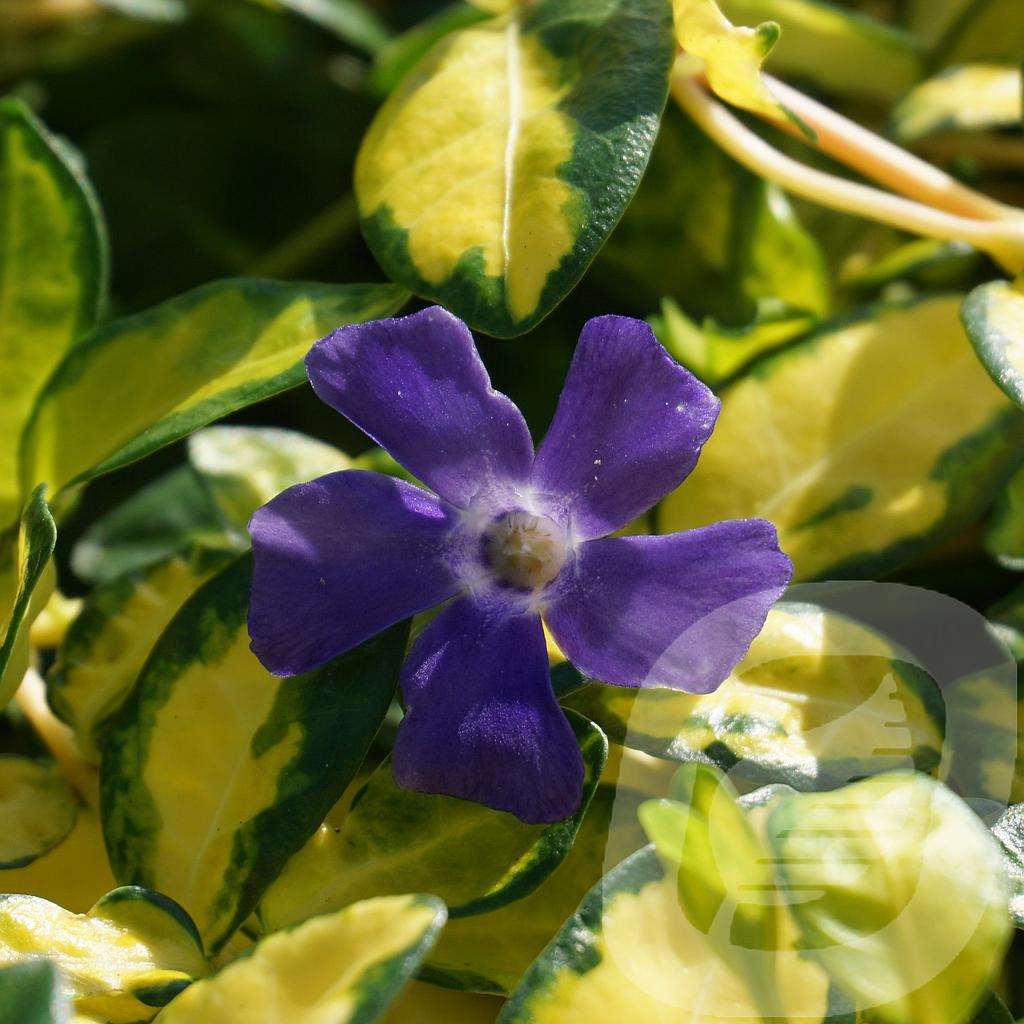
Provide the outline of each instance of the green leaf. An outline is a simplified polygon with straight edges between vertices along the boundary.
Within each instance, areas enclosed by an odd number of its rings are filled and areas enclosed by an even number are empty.
[[[428,52],[387,100],[364,139],[356,165],[355,184],[366,240],[389,275],[422,296],[438,301],[478,329],[502,337],[522,334],[543,318],[575,285],[628,204],[644,171],[665,102],[674,48],[669,0],[609,0],[601,4],[541,0],[448,34]]]
[[[354,776],[391,703],[408,629],[399,625],[312,672],[286,679],[271,677],[250,651],[246,621],[252,561],[245,556],[211,579],[188,600],[158,641],[131,695],[110,726],[102,760],[101,785],[105,837],[115,875],[165,892],[190,910],[210,951],[218,950],[245,919],[291,855],[314,833],[335,801]]]
[[[189,559],[175,557],[139,573],[128,575],[92,590],[66,634],[48,677],[48,700],[55,714],[73,730],[80,753],[88,760],[98,765],[108,724],[130,694],[144,664],[161,634],[188,598],[232,557],[228,553],[200,553]]]
[[[795,578],[870,578],[897,568],[951,535],[978,516],[1018,462],[1024,437],[1024,417],[994,386],[976,360],[958,319],[958,298],[940,297],[876,307],[824,326],[808,338],[765,358],[746,376],[722,391],[723,411],[692,477],[663,501],[658,518],[659,530],[669,533],[732,518],[763,516],[778,525],[781,546],[795,562]]]
[[[260,918],[266,929],[273,930],[367,897],[413,890],[431,891],[446,901],[452,918],[482,913],[528,895],[564,860],[570,849],[605,762],[608,744],[601,730],[577,715],[569,714],[586,765],[581,807],[571,819],[552,825],[526,825],[510,815],[464,800],[403,790],[395,784],[389,759],[372,775],[333,842],[319,844],[293,858],[260,906]]]
[[[161,1024],[301,1024],[370,1024],[380,1016],[414,973],[445,923],[445,907],[433,896],[399,895],[364,901],[261,940],[249,955],[233,962],[214,977],[195,984],[174,1001],[161,1015]]]
[[[1020,68],[996,64],[970,64],[945,70],[939,75],[916,86],[897,106],[892,115],[893,133],[904,143],[947,132],[975,131],[1019,125],[1024,115],[1024,88]]]
[[[841,270],[839,280],[841,286],[862,297],[877,297],[894,284],[909,286],[916,291],[947,292],[973,284],[983,267],[984,256],[968,244],[957,241],[948,242],[931,239],[917,239],[898,245],[878,258],[866,263],[862,260],[850,260]]]
[[[61,843],[74,828],[79,805],[56,763],[3,753],[0,757],[0,869],[17,868],[29,864]]]
[[[706,936],[689,922],[679,906],[674,875],[666,875],[653,847],[647,847],[622,862],[593,887],[576,911],[526,973],[497,1020],[499,1024],[578,1024],[589,1021],[717,1021],[760,1022],[762,1018],[741,977],[714,955]],[[829,982],[823,971],[789,947],[776,953],[776,989],[790,1021],[821,1022],[830,1013]]]
[[[72,568],[81,579],[97,584],[110,584],[129,574],[145,572],[174,557],[189,557],[198,550],[242,553],[248,546],[248,538],[227,529],[223,513],[216,507],[207,485],[190,464],[175,469],[136,491],[109,512],[91,523],[72,550]]]
[[[811,604],[781,602],[772,609],[762,630],[739,665],[715,692],[699,696],[663,688],[635,690],[595,683],[567,697],[565,703],[601,726],[612,740],[656,756],[681,761],[710,761],[748,786],[782,782],[801,790],[830,788],[866,775],[908,767],[931,772],[941,760],[945,728],[943,700],[933,681],[913,665],[883,636],[837,613]]]
[[[83,332],[93,327],[105,296],[107,267],[105,235],[96,200],[82,172],[71,162],[63,148],[17,99],[0,99],[0,440],[0,531],[16,516],[21,496],[17,444],[38,392],[61,358]]]
[[[957,8],[955,19],[940,42],[938,55],[942,64],[956,64],[974,61],[1003,61],[1020,64],[1020,41],[1024,36],[1024,10],[1017,0],[961,0]]]
[[[56,540],[56,527],[44,498],[45,486],[35,490],[25,506],[17,529],[0,536],[0,651],[0,709],[6,705],[17,689],[28,666],[28,627],[49,596],[46,584],[36,593],[50,563]]]
[[[643,795],[601,782],[586,812],[569,854],[531,894],[488,912],[450,920],[427,959],[422,976],[463,989],[508,994],[606,869],[647,843],[636,819],[636,806]]]
[[[394,285],[331,286],[238,279],[210,283],[138,315],[117,321],[92,335],[69,354],[44,389],[23,440],[23,466],[26,480],[50,482],[56,492],[130,463],[232,412],[304,381],[303,358],[313,343],[340,325],[392,315],[405,303],[408,294]]]
[[[775,857],[782,892],[799,926],[803,947],[871,1020],[884,1024],[917,1024],[928,1019],[955,1023],[968,1020],[994,977],[1009,938],[1010,924],[1007,914],[1007,882],[998,844],[965,803],[940,784],[921,775],[881,775],[829,793],[782,796],[769,815],[767,832]]]
[[[254,511],[289,486],[354,465],[343,453],[331,446],[291,430],[232,426],[207,428],[189,436],[187,444],[189,463],[156,479],[89,526],[72,552],[72,567],[82,579],[104,584],[135,571],[148,569],[174,556],[192,556],[197,549],[239,553],[249,548],[248,521]]]
[[[186,986],[209,971],[199,937],[192,922],[180,907],[160,894],[136,887],[123,887],[106,894],[87,914],[77,915],[43,899],[21,895],[0,895],[0,964],[46,955],[61,970],[78,1012],[110,1021],[147,1021]]]
[[[801,224],[784,194],[737,164],[678,111],[667,109],[650,164],[636,197],[594,264],[594,274],[617,292],[625,288],[638,304],[654,307],[667,296],[678,297],[687,314],[698,321],[711,316],[716,323],[702,326],[725,331],[750,326],[769,330],[774,323],[795,317],[817,317],[826,314],[830,305],[830,285],[822,249]],[[718,377],[733,372],[752,352],[727,365],[714,365]],[[690,363],[679,350],[672,353],[700,373],[701,363]]]
[[[60,977],[54,964],[46,960],[33,960],[14,964],[0,970],[0,1024],[65,1024],[70,1014],[70,1006],[60,989]]]
[[[1016,804],[1006,810],[992,828],[993,834],[1000,843],[1003,849],[1006,871],[1010,881],[1011,889],[1009,903],[1010,916],[1017,928],[1024,929],[1024,804]]]
[[[995,994],[991,994],[972,1019],[972,1024],[1015,1024],[1013,1017],[1004,1003]]]
[[[781,30],[779,41],[771,52],[770,68],[793,78],[807,79],[828,92],[888,105],[903,98],[923,74],[924,59],[920,47],[910,34],[858,12],[819,0],[722,0],[722,9],[734,20],[747,23],[769,20],[776,22]]]
[[[1024,406],[1024,277],[1015,282],[995,281],[978,287],[967,296],[961,308],[964,325],[981,361],[999,387],[1018,405]]]

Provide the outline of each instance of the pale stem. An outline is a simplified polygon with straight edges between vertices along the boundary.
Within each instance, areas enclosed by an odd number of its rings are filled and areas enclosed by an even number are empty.
[[[59,766],[68,782],[88,806],[94,810],[99,810],[99,770],[82,757],[71,729],[54,716],[47,703],[44,681],[34,669],[29,669],[16,694],[16,702]]]
[[[996,221],[959,216],[812,168],[780,152],[747,127],[711,95],[691,75],[675,74],[672,80],[672,93],[678,103],[713,140],[742,165],[761,177],[796,195],[842,212],[876,221],[915,234],[948,241],[965,241],[992,256],[1014,276],[1024,268],[1024,216]]]
[[[981,219],[997,220],[1019,215],[1017,211],[962,184],[950,175],[772,76],[764,75],[764,81],[777,99],[816,132],[816,147],[857,171],[894,190],[952,214]],[[791,120],[773,120],[774,124],[805,142],[807,138]]]

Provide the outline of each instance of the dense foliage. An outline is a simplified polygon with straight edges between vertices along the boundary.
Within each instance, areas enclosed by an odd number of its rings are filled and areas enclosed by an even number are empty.
[[[1024,4],[1015,0],[0,0],[0,1024],[370,1024],[785,1021],[890,1024],[1010,1024],[1024,1016],[1024,712],[1016,671],[1024,655]],[[477,693],[525,703],[524,635],[475,628],[481,661],[453,663],[469,709],[413,744],[409,677],[442,656],[453,591],[413,606],[309,658],[290,649],[333,624],[307,612],[323,577],[289,591],[288,574],[320,540],[303,534],[273,564],[266,554],[286,490],[347,471],[379,491],[449,514],[457,452],[395,399],[391,428],[360,412],[378,364],[428,345],[437,423],[480,392],[479,447],[504,415],[527,461],[555,418],[534,470],[595,518],[592,551],[666,551],[667,537],[738,519],[748,525],[688,561],[650,556],[651,597],[611,560],[598,573],[609,595],[586,642],[547,604],[529,607],[534,676],[561,730],[526,769],[501,746],[519,719],[491,728],[491,782],[461,752]],[[721,628],[659,676],[645,645],[668,650],[673,594],[720,592],[736,605],[759,557],[761,604]],[[341,520],[317,528],[352,564],[335,601],[373,611],[385,566]],[[597,509],[565,453],[625,424],[636,436]],[[701,422],[685,428],[620,412],[653,401]],[[563,790],[546,757],[558,743],[573,776]],[[580,378],[589,333],[602,358]],[[673,438],[671,473],[661,462],[661,432]]]

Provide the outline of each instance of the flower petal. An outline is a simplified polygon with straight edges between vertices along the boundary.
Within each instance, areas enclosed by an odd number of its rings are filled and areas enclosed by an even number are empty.
[[[253,541],[254,566],[249,621],[252,650],[268,670],[283,677],[307,671],[352,648],[390,625],[450,598],[460,587],[445,562],[456,514],[425,490],[381,474],[350,469],[287,489],[254,514],[248,527]]]
[[[537,615],[514,615],[499,607],[486,608],[468,596],[448,606],[417,640],[403,670],[402,691],[409,711],[397,734],[393,762],[396,781],[409,790],[455,796],[511,813],[526,823],[548,823],[566,819],[577,811],[582,797],[583,762],[575,736],[555,698],[551,684],[541,620]]]
[[[544,616],[561,650],[575,666],[599,680],[623,686],[663,685],[700,694],[714,690],[737,664],[762,627],[768,611],[787,586],[793,570],[789,558],[778,549],[775,526],[763,519],[728,521],[673,535],[609,538],[584,543],[578,550],[573,580]]]
[[[531,479],[536,490],[547,496],[555,515],[570,523],[580,538],[604,536],[634,520],[688,476],[714,426],[720,404],[709,389],[668,355],[645,322],[627,317],[605,316],[590,320],[583,329],[552,424],[539,449]]]
[[[477,494],[528,480],[534,449],[524,418],[511,400],[491,388],[490,381],[466,324],[439,307],[432,307],[409,316],[341,327],[316,344],[306,358],[307,373],[316,394],[390,452],[399,463],[449,502],[463,509]]]

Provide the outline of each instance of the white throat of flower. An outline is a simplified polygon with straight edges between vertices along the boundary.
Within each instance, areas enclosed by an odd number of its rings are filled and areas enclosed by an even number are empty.
[[[553,581],[564,567],[568,555],[569,543],[565,531],[549,518],[521,511],[504,513],[488,527],[484,536],[486,556],[493,572],[507,585],[520,590],[539,591]]]

